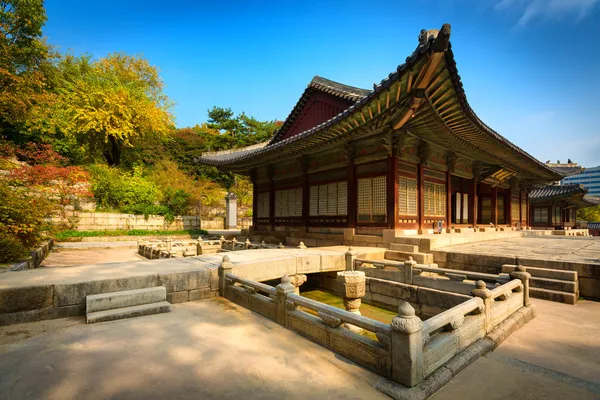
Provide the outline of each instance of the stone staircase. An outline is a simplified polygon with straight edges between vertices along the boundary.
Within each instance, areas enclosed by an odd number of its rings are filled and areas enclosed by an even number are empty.
[[[166,301],[166,288],[162,286],[148,288],[90,295],[86,296],[86,320],[88,324],[92,323],[110,321],[114,320],[168,312],[171,310],[171,304]]]
[[[419,251],[419,246],[415,245],[398,243],[391,243],[390,248],[385,254],[385,259],[396,261],[406,261],[410,257],[419,264],[432,264],[434,261],[433,254],[427,253],[423,253]]]
[[[557,270],[526,266],[526,270],[531,274],[530,283],[530,296],[536,298],[569,304],[576,304],[579,297],[578,275],[576,271]],[[502,265],[502,272],[510,273],[517,267],[514,265]]]

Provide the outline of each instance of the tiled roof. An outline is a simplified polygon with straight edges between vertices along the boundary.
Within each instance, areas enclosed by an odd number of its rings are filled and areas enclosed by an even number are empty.
[[[565,177],[583,172],[584,168],[579,166],[551,166],[550,168]]]
[[[315,76],[311,81],[294,107],[282,125],[272,138],[270,143],[275,143],[281,140],[286,131],[291,127],[307,102],[315,91],[322,92],[339,98],[345,100],[351,104],[355,103],[369,94],[372,91],[347,85],[317,76]]]
[[[587,224],[587,228],[596,230],[600,229],[600,222],[588,222]]]
[[[357,96],[358,100],[338,115],[312,128],[291,137],[279,140],[277,134],[268,145],[258,150],[241,151],[224,156],[201,157],[198,161],[203,164],[226,167],[230,169],[247,170],[256,165],[264,165],[293,154],[296,156],[313,150],[322,144],[340,140],[345,136],[351,137],[353,130],[347,131],[351,118],[356,123],[360,112],[386,95],[390,98],[390,88],[405,77],[414,78],[412,70],[433,53],[444,53],[445,61],[460,107],[460,111],[469,127],[460,132],[453,131],[444,124],[444,128],[453,140],[458,140],[463,149],[478,152],[480,158],[494,163],[511,165],[515,168],[529,171],[536,180],[549,181],[561,179],[559,174],[497,133],[481,121],[468,104],[449,41],[450,33],[450,25],[444,25],[437,38],[431,38],[418,46],[411,56],[393,72],[371,91],[350,87],[320,78],[313,79],[311,84],[328,88],[333,93],[339,93],[346,96]],[[449,116],[436,114],[438,121]],[[400,102],[398,107],[409,107],[404,102]],[[428,125],[425,120],[421,127]]]
[[[309,84],[307,88],[314,88],[324,92],[330,94],[356,102],[357,101],[371,93],[371,90],[358,88],[340,83],[324,78],[317,76],[315,76]]]
[[[585,189],[583,185],[575,184],[569,185],[549,185],[539,189],[533,190],[529,195],[530,200],[535,201],[543,200],[554,197],[561,196],[569,196],[577,194],[583,194],[587,193],[587,189]]]
[[[598,205],[600,205],[600,197],[590,196],[586,195],[583,197],[583,201],[587,203],[591,206]]]

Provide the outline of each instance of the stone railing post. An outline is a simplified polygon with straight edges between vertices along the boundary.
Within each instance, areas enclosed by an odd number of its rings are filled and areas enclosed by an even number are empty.
[[[279,242],[278,246],[276,247],[279,249],[283,249],[286,247],[281,243],[283,242]]]
[[[307,246],[301,241],[297,247],[299,249],[307,249]]]
[[[472,296],[479,297],[483,300],[484,304],[485,325],[486,333],[490,332],[492,328],[492,305],[493,299],[491,298],[492,294],[491,290],[487,289],[485,281],[480,280],[476,282],[476,288],[472,290]]]
[[[354,253],[351,246],[348,250],[345,254],[346,270],[347,271],[354,271],[354,260],[356,259],[356,255]]]
[[[289,277],[290,281],[290,282],[294,287],[295,288],[294,293],[295,294],[299,295],[300,293],[299,287],[304,283],[307,281],[307,276],[303,274],[297,274]]]
[[[408,284],[412,284],[413,282],[413,267],[418,263],[410,256],[409,255],[409,259],[404,262],[404,275],[405,281],[404,283]]]
[[[280,284],[276,286],[276,291],[277,295],[276,299],[277,309],[277,321],[281,326],[287,327],[287,295],[295,293],[295,286],[291,282],[289,276],[285,275],[281,280]]]
[[[526,267],[518,265],[514,271],[510,273],[511,279],[518,279],[522,281],[523,287],[523,306],[530,306],[529,289],[529,282],[531,277],[531,273],[526,272]]]
[[[249,238],[247,238],[244,243],[245,243],[245,249],[249,249],[250,248],[251,242]]]
[[[344,306],[348,312],[360,315],[361,298],[365,296],[366,292],[366,277],[364,271],[344,271],[340,272],[337,272],[337,278],[336,278]],[[346,323],[345,327],[354,332],[358,333],[362,332],[362,329],[353,325]]]
[[[226,298],[227,285],[226,274],[232,272],[233,265],[230,261],[229,255],[224,256],[220,265],[218,269],[219,281],[219,293],[222,297]]]
[[[391,338],[392,376],[393,380],[407,387],[413,387],[420,383],[423,379],[424,372],[423,359],[423,336],[422,332],[424,325],[421,319],[415,315],[415,309],[407,302],[402,300],[398,310],[398,316],[394,317],[391,323]]]
[[[225,238],[222,234],[219,239],[219,245],[221,249],[223,249],[223,245],[225,240]]]

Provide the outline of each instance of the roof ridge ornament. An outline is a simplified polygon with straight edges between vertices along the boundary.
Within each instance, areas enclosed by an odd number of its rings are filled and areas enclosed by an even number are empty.
[[[447,50],[450,38],[451,30],[450,24],[444,24],[440,30],[434,29],[427,30],[423,29],[421,31],[418,38],[419,43],[419,47],[424,47],[428,45],[431,40],[432,44],[432,52],[443,52]]]

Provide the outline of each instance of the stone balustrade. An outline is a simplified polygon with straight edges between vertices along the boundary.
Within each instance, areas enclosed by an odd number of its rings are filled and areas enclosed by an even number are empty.
[[[500,323],[508,323],[509,317],[521,312],[520,318],[532,317],[533,311],[523,312],[526,295],[526,272],[520,270],[521,276],[490,290],[482,279],[471,285],[472,297],[464,301],[424,321],[416,315],[415,308],[407,301],[401,300],[398,309],[398,314],[389,325],[365,317],[357,313],[330,306],[294,293],[296,289],[287,275],[283,276],[280,284],[274,287],[237,276],[231,273],[233,266],[226,255],[219,268],[220,292],[223,297],[258,313],[383,376],[390,378],[407,387],[414,387],[432,375],[441,367],[470,346],[493,333]],[[364,276],[355,272],[341,274],[340,282],[349,284],[344,293],[360,297],[357,288],[350,288]],[[347,327],[357,327],[374,335],[370,336],[358,333]],[[519,323],[513,323],[513,329],[501,328],[505,335],[510,334]]]
[[[470,295],[473,288],[474,281],[481,280],[487,283],[491,289],[497,284],[502,284],[510,281],[510,276],[508,273],[492,274],[441,268],[434,264],[430,265],[418,264],[411,259],[404,262],[391,261],[387,260],[374,260],[362,259],[353,257],[350,262],[347,256],[347,261],[352,263],[351,270],[361,271],[365,273],[367,277],[381,279],[410,284],[458,293]]]

